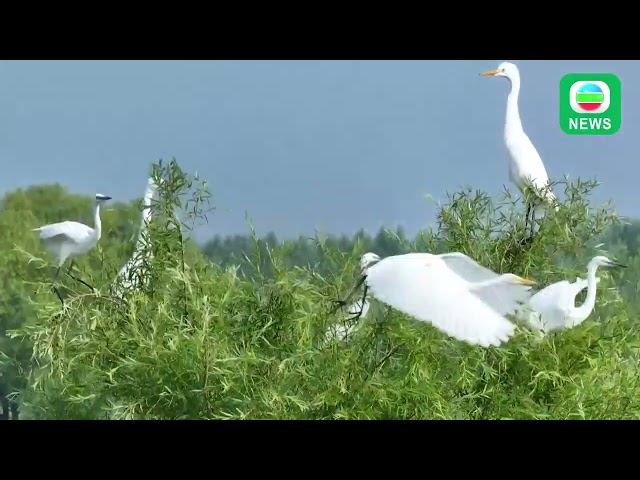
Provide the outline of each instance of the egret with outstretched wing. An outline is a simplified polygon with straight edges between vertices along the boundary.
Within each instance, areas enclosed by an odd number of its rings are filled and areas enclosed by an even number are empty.
[[[56,257],[58,266],[53,277],[53,288],[61,302],[64,303],[62,298],[56,286],[57,278],[61,267],[68,258],[72,259],[67,273],[71,278],[82,283],[94,291],[92,286],[71,274],[74,259],[95,247],[101,237],[100,205],[104,202],[111,199],[111,197],[96,193],[94,203],[94,228],[75,221],[64,221],[39,227],[32,230],[39,233],[41,239],[52,255]]]
[[[509,339],[515,331],[515,325],[506,318],[506,314],[515,314],[519,306],[530,298],[530,288],[536,282],[511,274],[498,275],[488,270],[492,279],[485,272],[480,280],[477,275],[480,271],[470,262],[466,262],[468,270],[467,274],[459,267],[464,264],[456,254],[449,257],[452,262],[459,261],[457,272],[448,266],[447,261],[442,256],[425,253],[412,253],[382,258],[375,254],[368,253],[363,256],[363,274],[360,283],[365,283],[365,290],[370,290],[373,296],[384,303],[419,320],[429,323],[454,338],[475,345],[486,347],[499,345]]]

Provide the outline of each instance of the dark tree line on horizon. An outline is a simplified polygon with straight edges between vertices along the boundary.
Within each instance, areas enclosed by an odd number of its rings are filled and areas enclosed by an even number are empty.
[[[374,236],[362,229],[351,237],[344,235],[328,235],[325,240],[326,244],[348,254],[357,250],[359,253],[374,252],[383,257],[410,252],[408,244],[420,242],[416,239],[407,238],[402,228],[391,229],[382,227]],[[318,248],[316,239],[301,236],[297,239],[280,240],[275,232],[270,232],[258,239],[261,255],[264,259],[268,247],[272,249],[286,245],[287,267],[299,266],[297,267],[311,266],[318,267],[322,272],[322,250]],[[224,266],[234,264],[242,266],[246,264],[245,255],[254,258],[256,249],[254,239],[249,235],[236,235],[216,235],[201,245],[202,252],[210,260]],[[640,220],[634,219],[623,225],[613,227],[602,241],[607,244],[606,248],[623,252],[635,256],[640,250]]]

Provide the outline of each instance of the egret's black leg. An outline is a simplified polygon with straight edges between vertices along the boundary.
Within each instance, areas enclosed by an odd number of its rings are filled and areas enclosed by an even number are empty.
[[[363,291],[363,295],[361,301],[361,305],[359,311],[353,319],[353,320],[357,321],[360,319],[363,312],[367,294],[368,290],[368,285],[365,283]]]
[[[533,203],[528,200],[525,221],[525,235],[520,243],[522,247],[529,245],[533,240],[535,216]]]
[[[530,230],[529,236],[528,239],[528,244],[532,241],[535,234],[536,221],[535,208],[535,204],[531,209]]]
[[[71,278],[83,284],[93,291],[95,291],[95,288],[82,280],[76,277],[71,274],[71,271],[73,267],[74,261],[72,260],[71,262],[68,270],[67,273]]]
[[[531,222],[531,226],[529,238],[532,238],[534,234],[535,224],[535,216],[536,215],[532,214]]]
[[[366,275],[362,275],[362,276],[346,297],[344,300],[335,300],[332,302],[336,304],[336,307],[330,312],[333,313],[338,310],[338,308],[342,307],[346,305],[348,301],[357,289],[362,285],[366,278]]]
[[[533,236],[526,236],[521,242],[521,246],[524,247],[528,246],[532,243],[533,239]]]
[[[54,284],[53,289],[60,301],[63,306],[64,306],[64,301],[57,287]]]
[[[57,278],[61,267],[58,267],[55,272],[52,281],[53,279],[52,288],[54,292],[55,292],[64,307],[64,301],[56,285],[57,281]]]
[[[522,245],[529,245],[533,240],[533,234],[534,234],[533,230],[535,225],[533,215],[531,215],[531,220],[529,223],[529,227],[525,232],[525,236],[522,242]]]

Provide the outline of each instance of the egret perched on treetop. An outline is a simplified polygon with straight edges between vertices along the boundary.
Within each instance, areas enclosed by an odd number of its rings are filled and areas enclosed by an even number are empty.
[[[529,215],[531,211],[531,233],[528,239],[533,238],[535,219],[543,217],[545,209],[544,203],[554,203],[556,198],[549,186],[549,179],[545,167],[539,154],[526,133],[524,132],[519,113],[518,100],[521,86],[519,70],[514,63],[504,62],[499,65],[497,69],[484,72],[479,75],[486,76],[503,77],[508,79],[511,84],[511,90],[507,99],[506,117],[504,133],[504,138],[509,155],[509,176],[523,194],[526,188],[530,190],[535,199],[527,204],[526,222],[529,223]]]
[[[118,274],[118,277],[121,281],[121,285],[114,285],[113,291],[120,296],[125,289],[135,288],[148,283],[148,273],[144,265],[144,260],[152,257],[151,252],[145,250],[149,246],[146,244],[144,234],[152,216],[151,211],[151,202],[158,188],[153,178],[149,178],[147,184],[143,198],[143,208],[141,224],[135,249],[130,259],[121,269]]]
[[[506,318],[506,314],[514,314],[531,297],[530,288],[536,282],[511,274],[499,275],[481,266],[466,255],[457,252],[439,255],[424,253],[412,253],[382,258],[373,253],[367,253],[362,257],[363,269],[361,279],[344,301],[337,302],[344,304],[360,284],[365,283],[365,295],[369,288],[373,296],[382,302],[422,321],[430,323],[453,338],[483,347],[498,346],[509,339],[515,331],[515,325]]]
[[[550,285],[532,296],[527,305],[517,316],[525,321],[531,329],[547,333],[552,331],[572,328],[584,322],[592,312],[595,305],[597,284],[600,279],[596,277],[597,267],[620,267],[625,268],[626,266],[612,261],[604,256],[596,256],[589,263],[587,269],[588,273],[587,281],[577,278],[576,282],[561,281]],[[579,307],[575,307],[575,298],[586,286],[588,287],[587,296],[584,303]]]
[[[61,296],[56,286],[57,277],[61,267],[68,258],[72,259],[67,273],[71,278],[82,283],[94,291],[94,287],[75,277],[70,273],[74,263],[74,259],[94,248],[101,237],[100,205],[104,202],[112,198],[98,193],[95,195],[94,208],[94,228],[78,222],[72,221],[66,221],[47,225],[33,229],[33,231],[38,231],[41,239],[48,249],[51,254],[55,256],[58,262],[58,267],[53,277],[53,287],[61,302],[63,301]]]

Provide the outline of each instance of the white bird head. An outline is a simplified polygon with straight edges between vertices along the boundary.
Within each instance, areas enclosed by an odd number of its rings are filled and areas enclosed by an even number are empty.
[[[370,253],[365,253],[361,258],[360,262],[360,266],[363,271],[379,261],[380,261],[381,258],[377,254],[369,252]]]
[[[483,72],[479,75],[484,76],[505,77],[512,81],[515,79],[519,79],[519,71],[516,65],[512,63],[508,62],[502,62],[497,69]]]
[[[610,267],[618,267],[625,268],[628,266],[613,261],[609,259],[605,256],[595,256],[590,262],[590,266],[603,267],[605,268]]]
[[[112,197],[104,195],[100,193],[96,193],[95,198],[95,202],[97,203],[101,203],[112,199]]]

